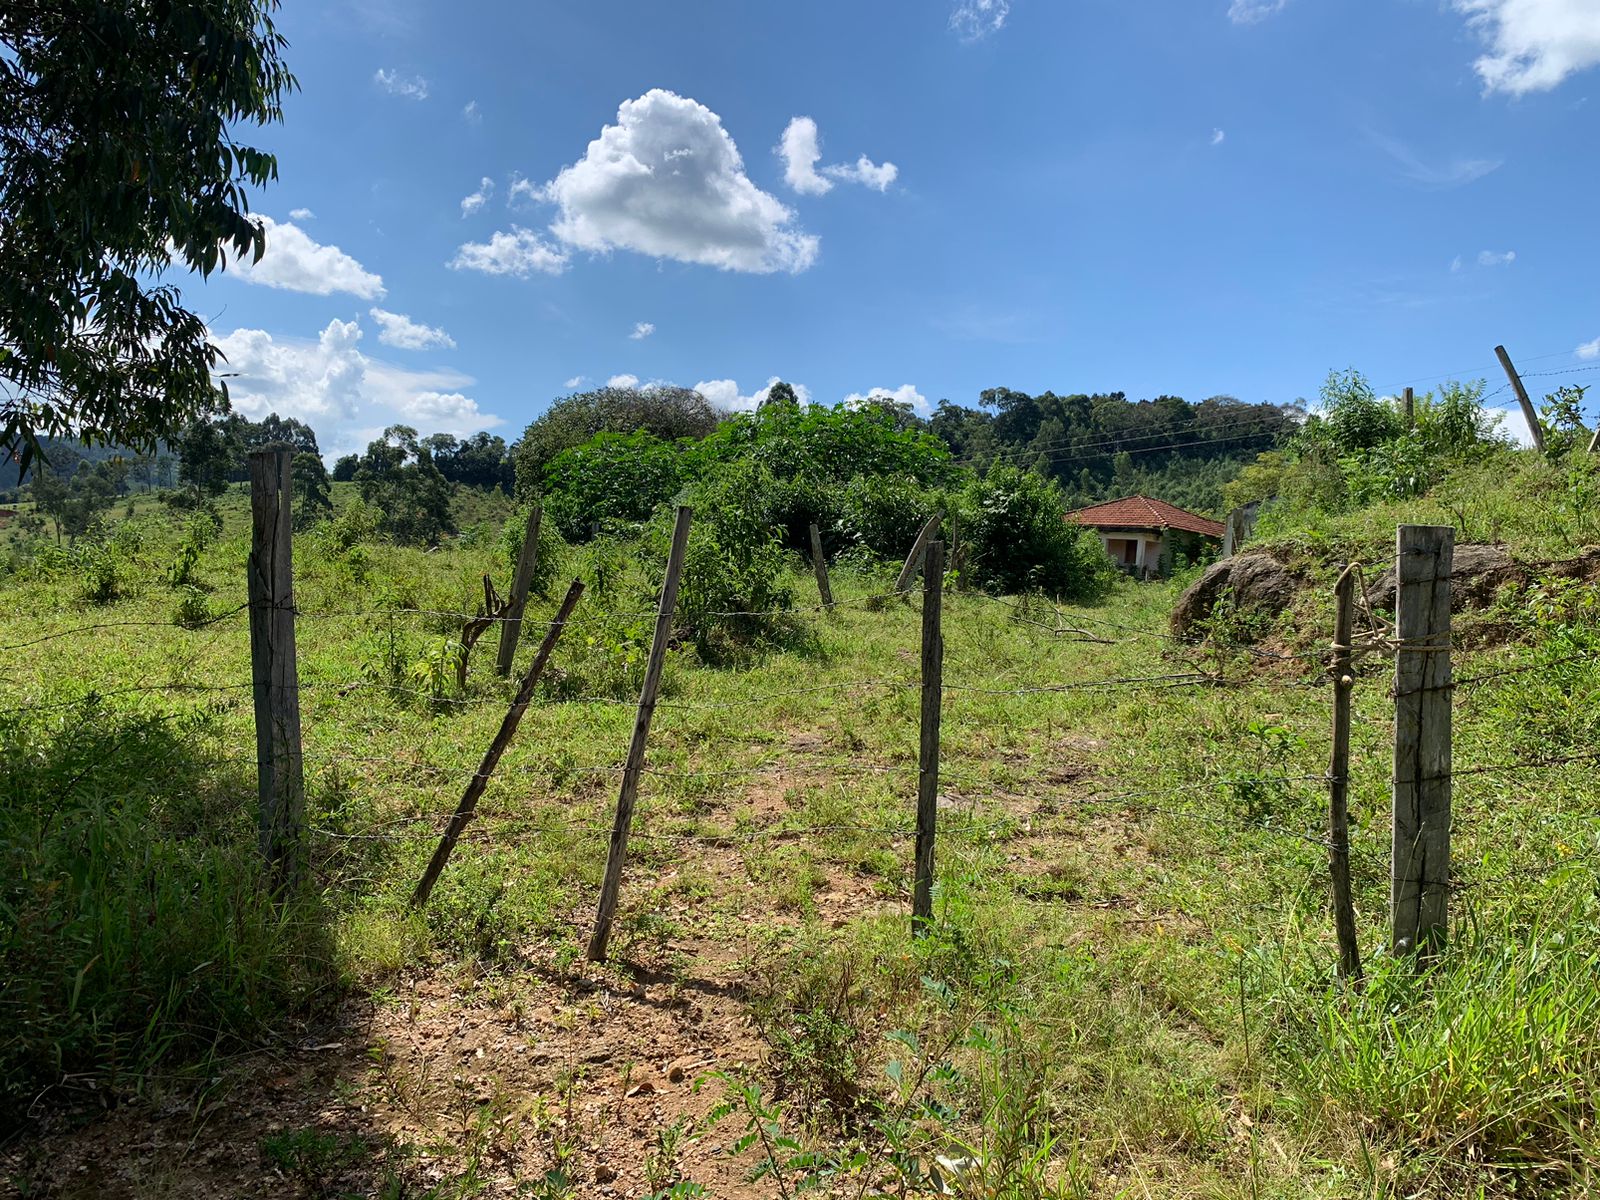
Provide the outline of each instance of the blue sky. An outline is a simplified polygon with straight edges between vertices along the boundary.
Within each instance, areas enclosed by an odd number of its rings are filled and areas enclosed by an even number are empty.
[[[253,200],[270,227],[265,260],[186,287],[228,355],[236,408],[308,419],[331,454],[356,449],[393,421],[461,434],[488,427],[511,439],[555,397],[616,378],[698,385],[724,407],[749,407],[776,376],[828,404],[881,387],[925,408],[943,398],[974,405],[983,387],[1287,401],[1312,396],[1329,368],[1356,365],[1382,390],[1496,373],[1493,346],[1502,341],[1539,386],[1600,381],[1599,210],[1600,0],[925,0],[878,3],[429,3],[422,0],[287,0],[279,18],[301,86],[284,123],[257,138],[279,154],[281,181]]]

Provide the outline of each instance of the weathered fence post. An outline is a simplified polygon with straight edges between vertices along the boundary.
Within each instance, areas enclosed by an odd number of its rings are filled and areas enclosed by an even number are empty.
[[[894,591],[903,593],[908,590],[923,556],[925,548],[942,524],[942,513],[936,513],[927,521],[918,534],[896,581]]]
[[[1544,447],[1543,432],[1536,413],[1520,376],[1503,345],[1495,347],[1495,352],[1510,383],[1517,397],[1529,429],[1532,442],[1536,449],[1543,453]]]
[[[809,527],[810,542],[815,574],[821,602],[825,608],[832,608],[833,600],[827,566],[819,529],[813,522]]]
[[[272,889],[280,894],[297,884],[304,862],[304,790],[295,635],[292,555],[291,452],[260,451],[250,454],[252,542],[247,571],[258,774],[260,845]]]
[[[654,632],[628,754],[624,769],[595,926],[585,956],[591,961],[604,961],[619,893],[628,840],[666,650],[669,641],[692,516],[690,506],[678,506]]]
[[[1395,732],[1391,900],[1393,915],[1393,947],[1396,954],[1418,951],[1431,955],[1442,949],[1447,935],[1451,806],[1451,575],[1453,567],[1453,528],[1446,526],[1400,526],[1397,533],[1396,590]]]
[[[529,669],[520,682],[516,696],[502,721],[502,725],[485,754],[476,773],[471,778],[459,804],[413,894],[412,904],[419,907],[426,903],[462,832],[474,816],[477,804],[504,751],[511,741],[530,702],[536,686],[584,588],[582,581],[574,580],[549,628]]]
[[[530,510],[523,543],[518,557],[507,607],[500,623],[500,635],[496,665],[496,673],[503,677],[510,675],[520,636],[522,619],[537,562],[538,544],[542,514],[541,505],[535,502]]]
[[[925,548],[922,625],[920,738],[912,920],[913,936],[921,936],[932,922],[932,892],[938,799],[943,647],[941,624],[946,545],[940,540],[932,540]]]
[[[1359,983],[1362,973],[1351,886],[1348,807],[1352,688],[1354,683],[1352,671],[1356,568],[1350,564],[1338,579],[1335,590],[1336,604],[1331,666],[1333,690],[1332,747],[1329,775],[1330,804],[1329,815],[1329,852],[1333,914],[1339,949],[1339,974],[1344,979]]]
[[[1415,400],[1413,387],[1404,387],[1402,403],[1403,417],[1406,430],[1409,432],[1415,429]]]

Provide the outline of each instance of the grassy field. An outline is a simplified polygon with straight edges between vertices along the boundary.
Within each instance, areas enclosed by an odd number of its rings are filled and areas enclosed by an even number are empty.
[[[1461,657],[1456,707],[1455,926],[1451,951],[1431,973],[1386,958],[1391,663],[1367,657],[1355,690],[1352,852],[1368,987],[1356,993],[1335,980],[1324,839],[1329,699],[1319,657],[1331,629],[1330,571],[1322,567],[1266,652],[1241,650],[1223,626],[1201,647],[1172,642],[1165,621],[1181,583],[1126,585],[1093,610],[953,591],[948,597],[935,928],[913,941],[908,919],[916,780],[920,600],[885,600],[892,569],[839,571],[835,613],[805,609],[815,585],[797,560],[792,581],[802,606],[772,645],[716,668],[675,647],[653,733],[610,965],[583,963],[650,618],[628,546],[567,551],[549,594],[532,605],[522,664],[572,574],[591,588],[429,907],[417,915],[405,903],[438,833],[503,716],[509,685],[493,677],[491,633],[459,692],[441,645],[480,596],[482,571],[507,579],[496,512],[451,547],[430,553],[342,539],[328,526],[297,542],[300,675],[315,888],[287,912],[262,901],[254,870],[254,765],[241,499],[230,496],[219,533],[155,511],[118,527],[108,568],[69,554],[27,565],[0,584],[5,884],[3,1175],[22,1195],[789,1196],[812,1186],[840,1195],[1259,1197],[1586,1195],[1594,1157],[1600,1021],[1594,764],[1599,616],[1590,585],[1534,587],[1475,620],[1498,634]]]

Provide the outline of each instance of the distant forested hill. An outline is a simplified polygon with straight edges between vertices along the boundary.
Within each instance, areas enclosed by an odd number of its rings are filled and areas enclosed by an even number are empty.
[[[1070,505],[1079,506],[1120,495],[1144,492],[1198,512],[1218,513],[1222,505],[1221,487],[1260,453],[1276,448],[1298,428],[1305,414],[1299,405],[1249,404],[1224,395],[1193,403],[1171,396],[1131,402],[1123,393],[1062,396],[1047,392],[1034,396],[1003,387],[982,392],[978,409],[942,401],[930,422],[930,430],[948,445],[957,459],[981,469],[996,461],[1031,468],[1060,481]]]
[[[83,463],[91,467],[101,462],[120,458],[132,462],[149,462],[153,470],[160,459],[160,478],[153,477],[148,481],[151,486],[168,486],[175,481],[176,459],[164,444],[155,455],[141,455],[125,447],[100,445],[88,446],[70,438],[45,437],[40,439],[47,461],[59,467],[66,463]],[[19,486],[19,462],[4,449],[0,447],[0,493],[11,491]]]

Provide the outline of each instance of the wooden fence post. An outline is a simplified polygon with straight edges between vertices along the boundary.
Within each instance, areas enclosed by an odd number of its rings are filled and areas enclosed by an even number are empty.
[[[1403,391],[1403,413],[1405,428],[1409,432],[1415,428],[1415,404],[1413,388],[1408,386]]]
[[[248,563],[249,620],[258,772],[260,846],[273,892],[282,893],[297,885],[305,862],[304,790],[295,635],[292,556],[291,453],[287,451],[257,451],[250,455],[252,542]]]
[[[897,578],[894,590],[902,593],[908,590],[918,568],[927,545],[937,532],[942,522],[942,513],[936,513],[928,520],[920,531]]]
[[[943,540],[932,540],[925,549],[922,624],[920,740],[912,918],[913,936],[923,935],[932,923],[932,886],[935,874],[934,858],[938,800],[943,646],[941,626],[945,551]]]
[[[825,608],[831,608],[833,604],[830,582],[819,529],[813,522],[809,527],[811,549],[815,574],[821,602]]]
[[[520,637],[522,619],[537,562],[539,533],[542,517],[542,506],[536,502],[530,510],[523,543],[518,558],[506,610],[500,622],[500,635],[496,665],[496,673],[504,678],[510,674]]]
[[[426,903],[462,832],[474,816],[477,804],[504,751],[512,740],[556,645],[584,589],[582,581],[574,579],[529,668],[519,685],[515,699],[504,717],[500,728],[485,754],[476,773],[472,776],[457,808],[413,894],[412,905],[417,908]]]
[[[1330,802],[1329,817],[1329,852],[1333,914],[1339,949],[1339,975],[1349,981],[1360,982],[1362,971],[1353,904],[1350,873],[1348,804],[1351,719],[1353,638],[1355,615],[1356,566],[1349,564],[1339,578],[1335,587],[1336,605],[1331,667],[1333,690],[1332,747],[1329,775]]]
[[[1396,954],[1420,951],[1429,956],[1441,950],[1446,939],[1450,872],[1451,770],[1451,575],[1453,567],[1453,528],[1448,526],[1399,526],[1397,533],[1397,588],[1392,870],[1393,947]]]
[[[1495,346],[1495,352],[1517,397],[1526,420],[1534,447],[1542,453],[1544,449],[1544,443],[1542,429],[1535,411],[1519,374],[1516,370],[1504,346]]]
[[[604,961],[618,898],[631,825],[645,753],[673,619],[692,516],[690,506],[678,506],[654,632],[628,754],[624,769],[595,926],[585,956],[591,961]]]

